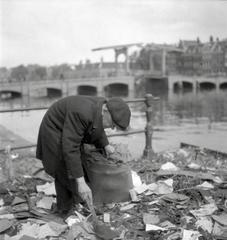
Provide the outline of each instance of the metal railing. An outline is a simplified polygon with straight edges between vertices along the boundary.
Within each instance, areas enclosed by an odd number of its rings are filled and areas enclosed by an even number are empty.
[[[145,147],[143,153],[143,157],[148,158],[152,156],[154,152],[152,146],[153,126],[152,120],[153,118],[153,105],[155,101],[159,100],[159,98],[157,97],[152,96],[152,94],[146,94],[145,98],[139,98],[135,99],[127,100],[124,102],[131,103],[141,103],[139,102],[145,103],[146,107],[146,124],[145,129],[137,130],[132,130],[116,133],[106,135],[109,137],[120,136],[124,136],[141,133],[145,133]],[[11,109],[0,110],[0,113],[17,112],[28,111],[45,110],[49,108],[47,107],[33,107],[29,108],[25,108]],[[12,150],[16,150],[29,148],[36,147],[36,144],[30,144],[32,145],[21,146],[9,148]],[[0,149],[0,153],[1,152],[5,151],[5,147],[4,149]]]

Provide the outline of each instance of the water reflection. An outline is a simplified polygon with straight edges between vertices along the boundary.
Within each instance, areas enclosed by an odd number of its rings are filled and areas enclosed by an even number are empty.
[[[223,121],[227,115],[227,92],[221,92],[217,93],[216,91],[204,91],[195,94],[191,93],[181,94],[176,95],[171,99],[169,99],[168,104],[168,108],[171,112],[175,114],[180,118],[197,118],[206,117],[211,121],[216,121],[214,122]]]
[[[214,90],[195,92],[186,92],[188,91],[174,93],[170,92],[164,92],[160,89],[155,89],[155,96],[160,96],[160,100],[154,104],[154,110],[155,114],[154,119],[154,123],[158,125],[163,125],[172,123],[184,118],[197,120],[199,118],[207,118],[210,122],[214,122],[227,121],[227,91],[221,91],[217,92]],[[24,96],[20,98],[8,99],[2,99],[0,103],[0,109],[24,108],[25,107],[47,107],[55,101],[59,99],[59,97],[52,98],[46,97],[32,97]],[[144,104],[140,104],[131,106],[138,111],[144,111],[145,109]],[[147,93],[151,92],[149,88],[147,88]]]
[[[8,109],[19,108],[32,107],[48,107],[50,104],[59,99],[59,97],[51,97],[53,98],[47,97],[36,97],[22,96],[22,97],[6,99],[1,99],[0,104],[0,109]]]
[[[156,93],[155,96],[160,96],[160,100],[154,103],[153,113],[154,118],[153,122],[156,129],[164,129],[164,131],[155,131],[154,148],[157,151],[169,149],[180,146],[180,142],[188,142],[196,145],[202,143],[212,149],[218,149],[225,152],[226,146],[226,133],[227,127],[226,123],[219,123],[223,121],[227,122],[227,91],[221,91],[218,93],[215,91],[205,91],[196,93],[189,92],[185,92],[161,94]],[[38,129],[43,116],[46,110],[40,111],[32,111],[8,113],[0,113],[0,125],[8,129],[32,143],[35,143],[37,139]],[[31,107],[41,107],[48,106],[59,98],[49,98],[45,97],[39,98],[33,98],[23,97],[7,100],[0,101],[0,109]],[[124,138],[111,138],[118,143],[123,142],[128,143],[132,152],[135,156],[143,152],[145,141],[144,134],[139,134]],[[144,129],[146,122],[144,111],[146,106],[142,103],[130,105],[133,110],[131,125],[132,129]],[[22,144],[17,142],[11,142],[17,146]],[[206,123],[203,125],[200,123]]]

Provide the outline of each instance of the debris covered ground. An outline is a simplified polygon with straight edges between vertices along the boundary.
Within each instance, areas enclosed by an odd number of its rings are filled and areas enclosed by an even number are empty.
[[[131,200],[127,202],[114,203],[96,207],[96,213],[100,222],[110,227],[113,231],[106,235],[101,235],[94,231],[91,214],[86,206],[78,205],[71,214],[62,219],[51,209],[56,201],[53,180],[42,171],[38,170],[43,167],[40,162],[34,158],[32,152],[24,154],[9,151],[1,156],[0,160],[2,165],[0,176],[1,183],[0,190],[0,239],[10,239],[14,240],[23,239],[65,239],[69,240],[78,239],[141,239],[192,240],[201,239],[205,240],[222,239],[227,239],[227,160],[225,156],[211,155],[199,149],[180,149],[173,152],[169,151],[156,154],[150,159],[136,159],[128,162],[132,170],[133,183],[134,187],[130,192]]]

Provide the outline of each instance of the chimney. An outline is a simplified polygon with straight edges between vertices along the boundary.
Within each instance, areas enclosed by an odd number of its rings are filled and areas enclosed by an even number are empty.
[[[215,42],[213,40],[213,36],[211,34],[209,41],[210,39],[210,43],[211,43]]]

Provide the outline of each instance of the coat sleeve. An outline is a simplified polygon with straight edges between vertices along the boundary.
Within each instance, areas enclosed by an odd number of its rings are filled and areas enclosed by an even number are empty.
[[[103,129],[101,136],[94,144],[96,148],[103,148],[109,144],[109,142],[104,130]]]
[[[62,139],[63,155],[66,165],[69,179],[70,178],[78,178],[83,176],[84,175],[82,166],[80,149],[82,140],[84,136],[85,131],[88,126],[88,123],[78,114],[70,112],[71,113],[67,113],[64,124],[63,131]]]

